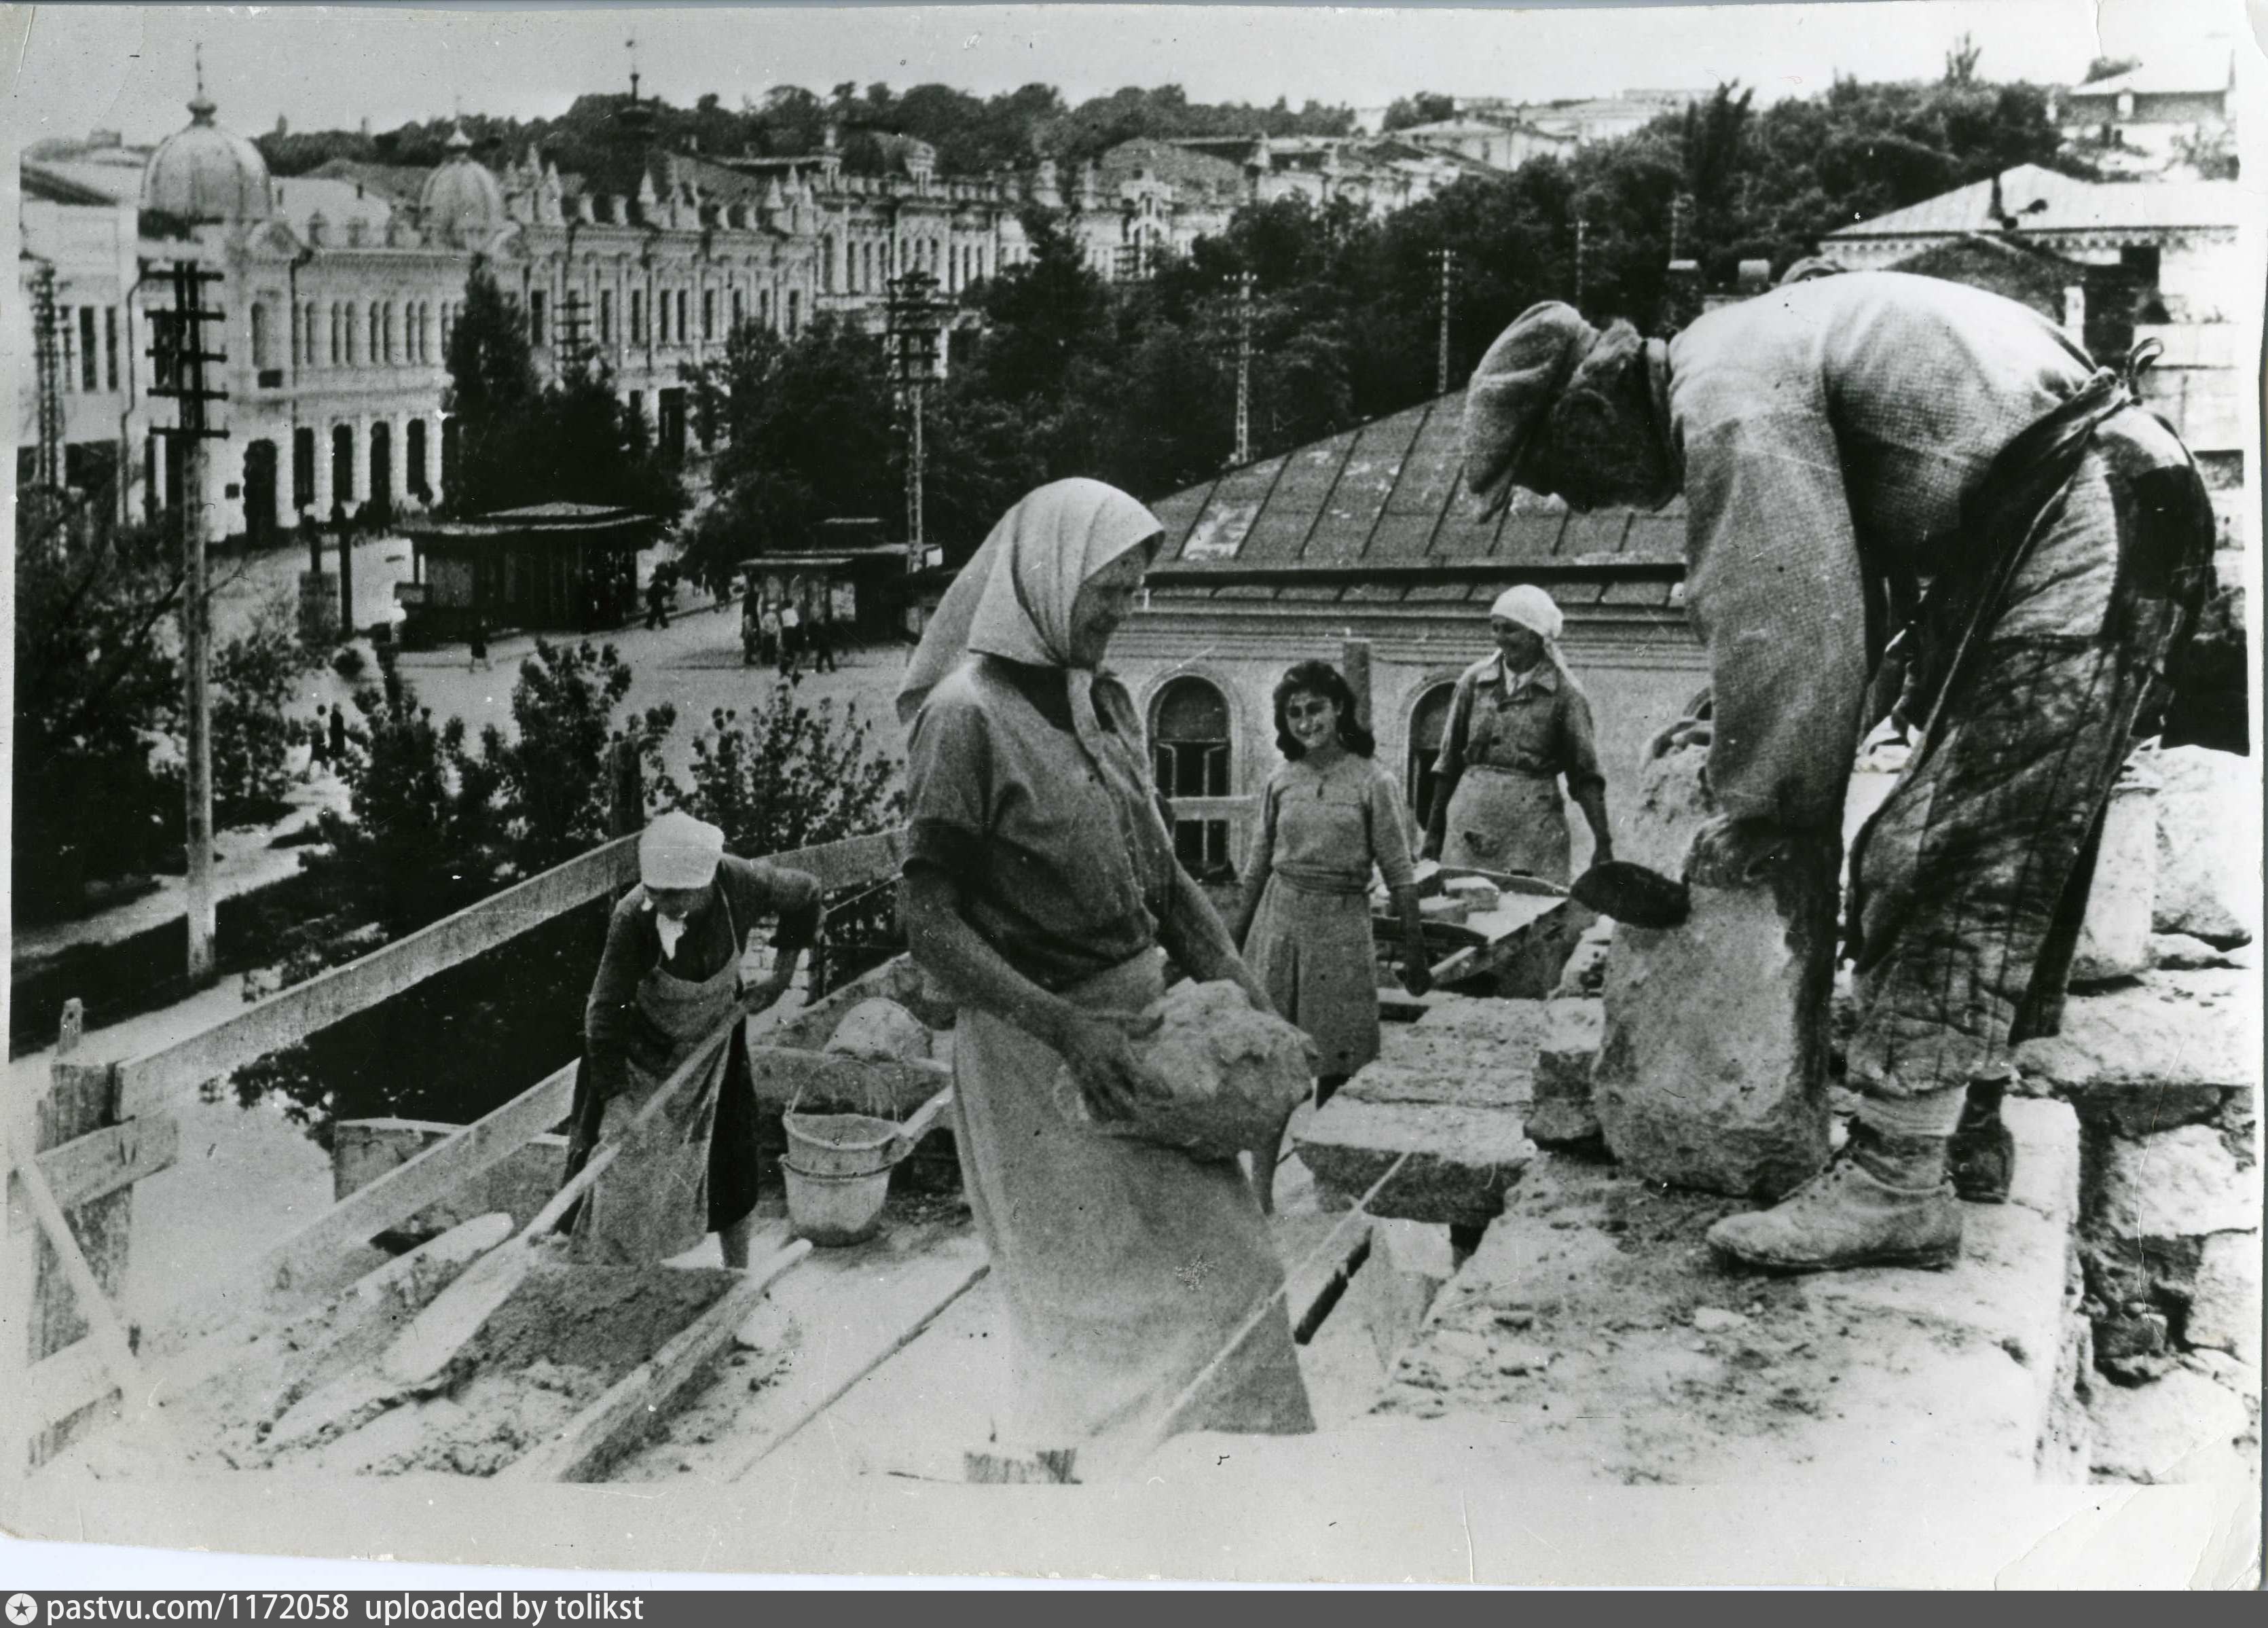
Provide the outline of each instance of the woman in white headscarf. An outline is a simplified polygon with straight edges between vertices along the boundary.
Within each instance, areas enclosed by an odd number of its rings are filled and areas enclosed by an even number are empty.
[[[1560,787],[1562,777],[1592,830],[1594,864],[1612,859],[1613,850],[1589,705],[1582,689],[1567,671],[1557,648],[1563,615],[1544,589],[1523,584],[1501,593],[1490,612],[1496,652],[1466,669],[1457,681],[1439,758],[1424,853],[1447,866],[1533,876],[1565,885],[1571,878],[1570,840]]]
[[[1179,866],[1149,777],[1142,726],[1128,693],[1099,667],[1111,634],[1127,614],[1162,528],[1141,504],[1101,483],[1070,479],[1038,489],[1009,512],[949,591],[921,643],[898,699],[909,724],[909,833],[902,908],[914,956],[959,1005],[954,1059],[963,1183],[1010,1311],[1020,1416],[1009,1429],[1020,1450],[1077,1449],[1081,1477],[1114,1468],[1157,1436],[1176,1431],[1304,1432],[1314,1425],[1281,1297],[1239,1342],[1238,1333],[1284,1285],[1256,1197],[1241,1167],[1104,1134],[1064,1111],[1054,1087],[1065,1069],[1094,1116],[1118,1120],[1164,1088],[1135,1057],[1126,1024],[1162,992],[1164,951],[1195,978],[1235,980],[1262,1011],[1267,999],[1204,894]]]

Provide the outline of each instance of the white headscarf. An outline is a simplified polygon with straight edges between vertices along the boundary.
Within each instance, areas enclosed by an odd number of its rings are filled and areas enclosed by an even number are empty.
[[[974,651],[1040,667],[1071,667],[1071,611],[1079,589],[1089,578],[1164,528],[1150,510],[1120,490],[1091,479],[1071,478],[1037,488],[1007,512],[949,588],[915,652],[896,698],[900,722],[909,725],[928,692]]]
[[[1546,640],[1556,643],[1563,628],[1564,615],[1546,591],[1534,585],[1520,585],[1506,590],[1491,606],[1491,618],[1504,618],[1535,633]]]

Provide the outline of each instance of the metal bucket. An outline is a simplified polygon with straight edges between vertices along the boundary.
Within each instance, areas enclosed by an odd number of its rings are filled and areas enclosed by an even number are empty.
[[[897,1122],[859,1114],[806,1114],[790,1112],[782,1116],[788,1144],[788,1161],[808,1175],[842,1176],[884,1174],[902,1156],[902,1127]]]
[[[836,1247],[865,1241],[878,1231],[889,1188],[889,1170],[848,1175],[824,1175],[805,1171],[785,1162],[782,1164],[792,1233],[821,1247]]]
[[[897,1122],[858,1114],[790,1114],[782,1117],[789,1148],[782,1166],[792,1233],[822,1247],[837,1247],[864,1241],[878,1230],[888,1191],[891,1168],[909,1150]]]

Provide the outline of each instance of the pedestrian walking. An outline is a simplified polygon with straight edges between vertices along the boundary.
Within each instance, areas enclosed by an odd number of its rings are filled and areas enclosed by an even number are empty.
[[[310,770],[328,770],[333,767],[334,755],[327,717],[328,710],[325,704],[318,703],[311,732]]]

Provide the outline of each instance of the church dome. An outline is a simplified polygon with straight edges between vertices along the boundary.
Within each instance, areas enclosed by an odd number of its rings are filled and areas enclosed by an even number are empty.
[[[266,161],[251,141],[215,124],[216,106],[200,90],[189,105],[191,124],[162,142],[149,160],[143,177],[141,207],[190,219],[232,222],[268,220],[274,207]]]
[[[420,213],[426,229],[447,241],[462,247],[482,238],[505,224],[507,217],[502,188],[492,172],[470,157],[471,142],[459,128],[447,144],[450,158],[427,179],[420,197]]]

